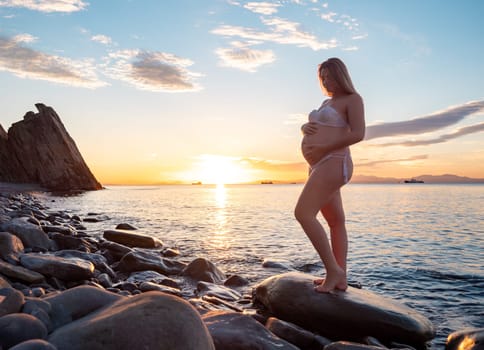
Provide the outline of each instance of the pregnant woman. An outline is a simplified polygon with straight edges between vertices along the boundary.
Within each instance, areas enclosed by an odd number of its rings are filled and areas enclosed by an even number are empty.
[[[365,125],[363,101],[360,95],[356,92],[347,69],[343,62],[337,58],[331,58],[319,65],[318,73],[321,89],[330,98],[323,102],[319,109],[312,111],[309,115],[309,122],[302,126],[303,138],[301,147],[303,155],[309,165],[309,177],[298,200],[295,210],[295,216],[312,243],[320,257],[326,269],[326,278],[314,280],[316,292],[330,292],[336,289],[341,290],[347,290],[346,263],[348,245],[346,228],[340,188],[348,182],[352,176],[353,168],[349,146],[363,140],[365,132]],[[331,246],[324,229],[316,217],[320,210],[330,229],[331,241]]]

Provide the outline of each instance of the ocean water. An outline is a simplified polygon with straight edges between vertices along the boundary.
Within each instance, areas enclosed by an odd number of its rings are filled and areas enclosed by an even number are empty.
[[[437,329],[437,336],[431,348],[442,349],[447,336],[453,331],[484,326],[484,185],[389,184],[381,185],[350,184],[342,189],[349,236],[348,268],[350,281],[359,282],[364,288],[401,302],[419,311],[431,320]],[[101,236],[104,229],[112,229],[120,222],[128,222],[138,227],[142,232],[162,239],[166,246],[177,247],[181,252],[180,260],[188,262],[197,257],[206,257],[228,274],[238,274],[247,278],[254,284],[272,275],[291,270],[297,270],[322,275],[324,270],[313,248],[293,216],[293,209],[303,185],[275,185],[181,186],[117,186],[72,197],[45,197],[46,204],[53,210],[63,210],[84,216],[90,213],[104,214],[111,219],[106,221],[85,224],[90,234]],[[265,259],[278,262],[286,268],[265,268],[261,265]]]

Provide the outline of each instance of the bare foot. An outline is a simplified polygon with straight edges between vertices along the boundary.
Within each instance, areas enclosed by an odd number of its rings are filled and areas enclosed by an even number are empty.
[[[313,282],[316,284],[315,291],[323,293],[328,293],[334,290],[340,290],[345,291],[347,288],[347,284],[346,275],[342,269],[338,271],[327,275],[325,279],[317,279]]]
[[[318,278],[320,279],[316,279],[312,282],[316,285],[319,285],[325,282],[323,281],[326,279],[322,278]]]

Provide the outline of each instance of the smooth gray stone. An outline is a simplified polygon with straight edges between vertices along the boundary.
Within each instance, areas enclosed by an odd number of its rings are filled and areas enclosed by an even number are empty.
[[[448,336],[445,348],[447,350],[484,350],[484,328],[475,328],[473,329],[466,329],[458,331],[452,333]]]
[[[397,302],[368,291],[350,287],[345,291],[335,291],[331,293],[319,293],[315,291],[313,282],[315,277],[310,275],[296,272],[291,272],[268,278],[256,287],[255,300],[261,303],[277,318],[294,323],[306,329],[333,339],[353,340],[370,335],[382,340],[395,341],[412,344],[422,344],[432,339],[435,335],[435,331],[431,322],[423,315]]]
[[[163,243],[159,239],[146,235],[138,233],[134,233],[130,231],[116,230],[105,230],[103,237],[108,240],[131,247],[148,248],[157,248],[162,247]]]
[[[67,258],[76,258],[91,262],[99,271],[104,272],[110,275],[110,277],[116,277],[116,273],[109,266],[107,260],[103,255],[95,253],[91,253],[74,250],[61,250],[63,251],[58,251],[53,254],[56,256]]]
[[[21,309],[25,301],[24,296],[21,292],[12,288],[4,288],[0,290],[0,317],[9,314],[18,313]]]
[[[294,324],[272,317],[270,317],[266,323],[266,328],[276,335],[285,340],[303,349],[308,350],[316,350],[323,349],[327,345],[331,343],[329,339],[319,336],[300,327]]]
[[[0,260],[0,273],[6,276],[22,281],[32,284],[33,283],[41,283],[44,279],[44,275],[21,266],[14,265],[4,262]]]
[[[60,350],[117,350],[121,349],[182,350],[194,349],[201,350],[215,350],[213,342],[207,329],[196,310],[187,302],[180,298],[159,292],[148,292],[120,300],[110,306],[99,310],[56,330],[47,339]]]
[[[11,350],[57,350],[57,348],[52,344],[47,342],[47,341],[39,339],[33,339],[18,344],[10,349]]]
[[[152,282],[142,282],[139,287],[139,290],[143,292],[152,291],[158,291],[166,293],[180,297],[182,296],[180,289],[178,289],[163,285],[154,283]]]
[[[297,350],[299,348],[278,337],[272,333],[261,324],[251,317],[238,312],[222,311],[211,311],[202,316],[203,320],[207,326],[217,350],[225,349],[238,350],[250,350],[254,349],[263,350]]]
[[[119,263],[118,267],[121,272],[131,272],[151,270],[168,275],[175,275],[180,273],[186,265],[178,261],[162,258],[158,253],[138,250],[134,250],[124,256]]]
[[[110,305],[125,297],[91,286],[80,286],[78,287],[72,288],[57,294],[43,298],[43,300],[49,303],[51,307],[49,314],[52,324],[53,329],[56,329],[64,325],[80,318],[99,309]]]
[[[34,339],[46,339],[48,333],[46,328],[42,322],[36,318],[30,315],[21,313],[15,313],[0,317],[0,346],[7,349],[27,340]]]
[[[29,217],[21,217],[19,218],[15,218],[1,225],[0,230],[8,232],[18,237],[22,242],[25,248],[37,248],[45,250],[49,250],[55,246],[53,242],[49,238],[45,232],[42,229],[40,225],[29,222]]]
[[[42,274],[58,278],[65,281],[75,281],[87,279],[93,277],[95,266],[89,261],[76,258],[64,258],[53,255],[47,254],[30,253],[21,255],[20,258],[21,263],[24,267]]]
[[[116,226],[116,230],[136,230],[138,229],[134,226],[128,223],[121,223]]]
[[[245,278],[241,276],[237,275],[233,275],[229,277],[224,283],[225,286],[233,288],[241,287],[245,286],[249,284],[249,281]]]
[[[198,258],[189,263],[190,264],[182,271],[182,275],[187,276],[197,281],[202,281],[214,283],[220,283],[227,278],[224,273],[211,262],[204,258]]]
[[[23,254],[24,247],[23,243],[18,237],[7,232],[0,232],[0,258],[11,264],[19,264],[19,257],[22,252]]]
[[[234,301],[238,300],[242,297],[240,293],[236,291],[222,285],[218,285],[208,282],[201,281],[197,283],[197,294],[199,297],[206,296],[210,296],[219,298],[223,300],[230,301]]]

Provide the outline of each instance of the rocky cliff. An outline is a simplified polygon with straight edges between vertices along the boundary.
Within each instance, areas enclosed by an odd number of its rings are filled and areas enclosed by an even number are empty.
[[[39,103],[35,105],[39,113],[27,112],[22,121],[15,123],[9,128],[8,134],[0,124],[0,182],[34,183],[50,190],[60,191],[83,190],[97,190],[103,188],[91,172],[82,157],[74,141],[68,133],[54,109]]]

